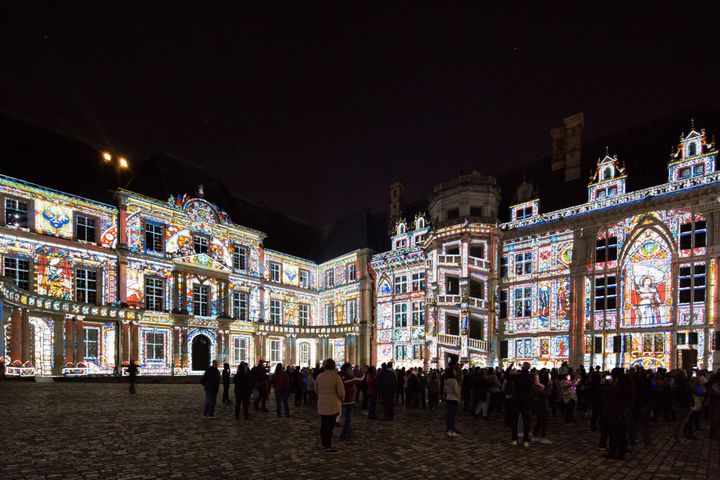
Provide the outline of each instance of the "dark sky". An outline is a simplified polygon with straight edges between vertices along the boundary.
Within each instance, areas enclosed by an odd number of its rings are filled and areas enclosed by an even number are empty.
[[[350,2],[289,7],[276,3],[266,11],[230,10],[195,1],[196,8],[183,8],[175,2],[148,5],[102,2],[56,2],[45,8],[11,10],[5,1],[0,12],[0,108],[125,152],[132,162],[163,150],[204,165],[221,177],[236,194],[255,200],[315,224],[330,222],[366,206],[378,211],[387,204],[389,183],[402,178],[412,199],[426,196],[434,184],[475,168],[490,173],[506,165],[525,163],[550,154],[549,129],[560,124],[564,116],[584,110],[587,139],[625,128],[720,97],[717,12],[700,3],[673,2],[677,9],[660,9],[654,1],[613,9],[610,2],[596,2],[592,11],[573,6],[548,11],[549,2],[490,6],[478,2],[425,10],[414,4]]]

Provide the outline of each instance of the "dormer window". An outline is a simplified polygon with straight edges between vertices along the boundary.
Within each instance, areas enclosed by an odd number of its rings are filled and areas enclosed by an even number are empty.
[[[680,168],[678,171],[678,178],[681,179],[704,175],[705,173],[705,167],[704,163],[699,163],[701,164],[697,164]]]
[[[400,223],[397,227],[397,235],[402,235],[406,233],[406,226],[404,223]]]
[[[612,179],[613,173],[612,174],[612,170],[609,166],[608,168],[605,168],[603,172],[603,180],[608,180]]]
[[[416,226],[415,224],[416,229],[420,229],[425,228],[426,224],[425,219],[422,217],[418,217],[416,220]]]
[[[617,193],[617,189],[615,186],[603,189],[599,189],[597,193],[597,199],[599,200],[615,196]]]
[[[686,157],[691,157],[697,155],[697,143],[695,142],[691,142],[687,144],[687,152]]]
[[[517,219],[524,219],[529,218],[533,216],[533,208],[530,206],[523,208],[517,210]]]

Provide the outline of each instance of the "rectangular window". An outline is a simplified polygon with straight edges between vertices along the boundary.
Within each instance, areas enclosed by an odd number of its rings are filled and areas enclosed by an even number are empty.
[[[404,303],[400,304],[394,304],[395,327],[400,328],[407,327],[407,304]]]
[[[240,271],[245,271],[246,269],[247,249],[244,247],[236,245],[233,254],[233,269]]]
[[[346,301],[346,310],[347,314],[346,323],[351,323],[357,321],[357,300],[355,299],[350,300]]]
[[[270,361],[273,363],[277,363],[281,361],[281,340],[270,340]]]
[[[403,360],[407,358],[407,345],[396,345],[395,348],[395,358],[393,358],[397,361]]]
[[[406,293],[407,291],[408,284],[407,277],[406,275],[395,276],[395,293],[398,294]]]
[[[469,318],[469,330],[468,334],[469,338],[481,340],[485,339],[484,338],[484,329],[483,320],[476,318]]]
[[[351,263],[347,265],[347,280],[348,282],[352,282],[356,280],[356,267],[354,263]]]
[[[424,356],[424,346],[422,345],[413,345],[412,348],[412,356],[413,360],[423,360]]]
[[[30,291],[30,264],[28,260],[17,258],[5,257],[3,263],[3,276],[13,279],[17,287],[26,290]]]
[[[508,275],[508,258],[507,256],[503,256],[501,257],[500,266],[500,277],[505,279]]]
[[[193,235],[193,244],[194,250],[196,254],[207,253],[209,242],[208,238],[204,236],[200,235]]]
[[[163,332],[147,331],[149,332],[145,332],[145,359],[148,361],[160,362],[164,361],[164,353],[165,333]]]
[[[325,271],[326,288],[333,288],[334,286],[334,271],[333,269],[329,269]]]
[[[529,206],[516,210],[516,219],[519,220],[528,218],[532,217],[533,213],[533,208],[532,206]]]
[[[279,324],[282,322],[282,305],[280,300],[271,299],[270,304],[270,323]]]
[[[274,282],[281,282],[281,265],[278,263],[274,262],[270,262],[269,265],[270,276],[270,280]]]
[[[245,337],[234,337],[233,346],[233,355],[234,361],[237,365],[241,362],[249,362],[248,353],[248,339]]]
[[[514,311],[515,317],[521,318],[524,317],[530,317],[532,310],[532,287],[524,287],[514,289]]]
[[[475,298],[483,300],[485,299],[485,282],[481,280],[477,280],[471,279],[469,285],[469,296]]]
[[[334,325],[334,307],[333,303],[328,303],[326,304],[325,305],[325,317],[326,325]]]
[[[507,317],[507,307],[508,299],[507,290],[501,290],[500,292],[499,311],[499,318],[502,319],[506,319]]]
[[[459,278],[457,277],[448,276],[446,279],[446,295],[459,295],[460,291],[459,286]]]
[[[99,350],[99,329],[94,327],[84,327],[84,359],[97,359]]]
[[[604,239],[598,239],[596,243],[596,263],[599,263],[609,261],[613,261],[617,260],[617,237],[609,237]]]
[[[147,310],[158,311],[163,311],[164,285],[164,279],[156,276],[145,276],[144,297],[145,303],[145,307]]]
[[[209,316],[209,286],[205,285],[195,284],[193,286],[193,314],[200,316]]]
[[[23,228],[28,228],[28,218],[29,204],[27,201],[13,198],[5,198],[5,225]]]
[[[88,303],[93,304],[97,303],[98,284],[97,279],[98,275],[96,271],[92,270],[82,269],[75,269],[76,282],[75,280],[75,289],[76,293],[75,298],[77,302]]]
[[[304,303],[300,303],[298,313],[299,311],[299,318],[300,326],[309,326],[310,322],[309,321],[310,314],[309,316],[309,305]]]
[[[310,288],[310,275],[308,270],[300,269],[299,272],[299,281],[300,287],[305,288]]]
[[[163,226],[155,223],[147,222],[145,225],[145,248],[146,252],[161,253],[164,251],[164,239]]]
[[[421,272],[417,273],[412,273],[412,291],[424,291],[426,286],[425,279],[425,272]]]
[[[445,320],[446,320],[445,325],[446,330],[446,334],[451,335],[460,335],[460,321],[459,316],[455,315],[447,314]]]
[[[459,255],[460,253],[460,248],[458,244],[449,244],[451,245],[446,245],[444,248],[444,254],[447,255]]]
[[[515,275],[523,275],[532,273],[532,252],[526,252],[524,253],[520,253],[515,255]]]
[[[702,263],[691,265],[681,265],[679,271],[679,303],[684,304],[694,303],[695,304],[703,304],[705,300],[706,290],[706,266]]]
[[[425,326],[425,302],[421,301],[412,302],[412,326]]]
[[[76,239],[81,242],[96,243],[97,239],[96,234],[96,222],[95,218],[82,216],[78,215],[76,218]]]
[[[599,276],[595,278],[595,310],[614,310],[616,307],[617,294],[616,275],[609,275],[607,276]]]
[[[485,246],[482,244],[472,244],[470,247],[469,255],[476,258],[484,259],[485,257]]]
[[[233,318],[239,320],[248,320],[248,294],[244,292],[239,292],[235,291],[237,292],[233,292]]]
[[[416,245],[421,245],[425,242],[426,236],[424,235],[418,235],[414,237],[413,242]]]
[[[680,225],[680,249],[684,250],[688,249],[706,247],[706,242],[707,232],[706,221],[702,221],[690,222]]]

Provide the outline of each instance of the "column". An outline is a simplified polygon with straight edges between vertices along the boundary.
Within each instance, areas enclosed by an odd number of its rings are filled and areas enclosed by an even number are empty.
[[[224,362],[226,363],[230,363],[231,359],[230,351],[230,334],[229,330],[226,330],[224,336],[224,349],[225,353]]]
[[[179,312],[180,310],[179,294],[180,290],[180,281],[179,276],[177,271],[172,271],[173,278],[173,282],[171,300],[170,311]]]
[[[216,336],[216,352],[218,363],[220,364],[224,363],[224,357],[225,353],[224,344],[224,335],[222,330],[218,330]]]
[[[180,297],[180,308],[182,313],[187,313],[187,275],[184,271],[181,274],[181,285],[179,299]]]
[[[171,331],[172,339],[171,373],[174,377],[175,371],[179,363],[180,334],[180,327],[174,327]]]
[[[297,355],[296,354],[296,337],[293,335],[285,338],[288,346],[287,352],[287,356],[285,360],[285,364],[288,365],[296,364]]]
[[[76,345],[77,351],[76,353],[77,363],[84,361],[84,354],[85,348],[84,342],[85,338],[84,331],[84,317],[78,316],[76,319]]]
[[[130,358],[130,326],[129,321],[123,320],[121,323],[121,328],[119,336],[122,339],[120,347],[121,349],[120,362],[121,366],[124,362],[129,362]]]
[[[14,307],[11,319],[11,348],[10,352],[11,362],[18,361],[22,361],[22,310],[18,307]]]
[[[182,368],[188,368],[188,356],[187,333],[187,327],[181,327],[180,334],[180,359]]]
[[[65,348],[64,363],[70,363],[74,364],[74,344],[75,332],[73,329],[73,315],[65,315]]]
[[[52,375],[61,375],[64,364],[64,316],[55,316],[53,319],[53,365]]]
[[[139,362],[139,327],[137,322],[131,321],[129,328],[129,360],[132,362]]]
[[[324,360],[323,354],[322,343],[323,339],[319,338],[315,344],[316,354],[316,361],[322,365],[322,363]]]
[[[22,344],[21,342],[22,349],[21,360],[23,364],[31,360],[30,355],[31,354],[30,343],[32,339],[31,335],[29,317],[29,311],[26,309],[22,309],[21,318]]]
[[[585,267],[589,262],[590,250],[588,247],[588,238],[585,237],[583,228],[574,230],[573,247],[573,256],[571,268],[570,287],[570,295],[572,307],[570,321],[570,349],[568,358],[570,366],[577,367],[583,364],[584,358],[584,326],[585,322],[584,313],[584,284]],[[588,229],[592,234],[593,243],[596,236],[597,229],[593,228]]]

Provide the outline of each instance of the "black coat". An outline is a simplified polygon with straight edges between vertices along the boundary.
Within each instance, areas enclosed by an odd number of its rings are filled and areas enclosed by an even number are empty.
[[[209,366],[205,371],[201,380],[201,382],[204,386],[204,389],[208,391],[213,391],[217,392],[219,388],[221,381],[221,376],[219,371],[217,367]]]
[[[250,395],[253,389],[254,385],[254,380],[252,376],[249,372],[243,373],[242,372],[235,375],[234,380],[235,385],[234,387],[236,396],[241,397]]]

